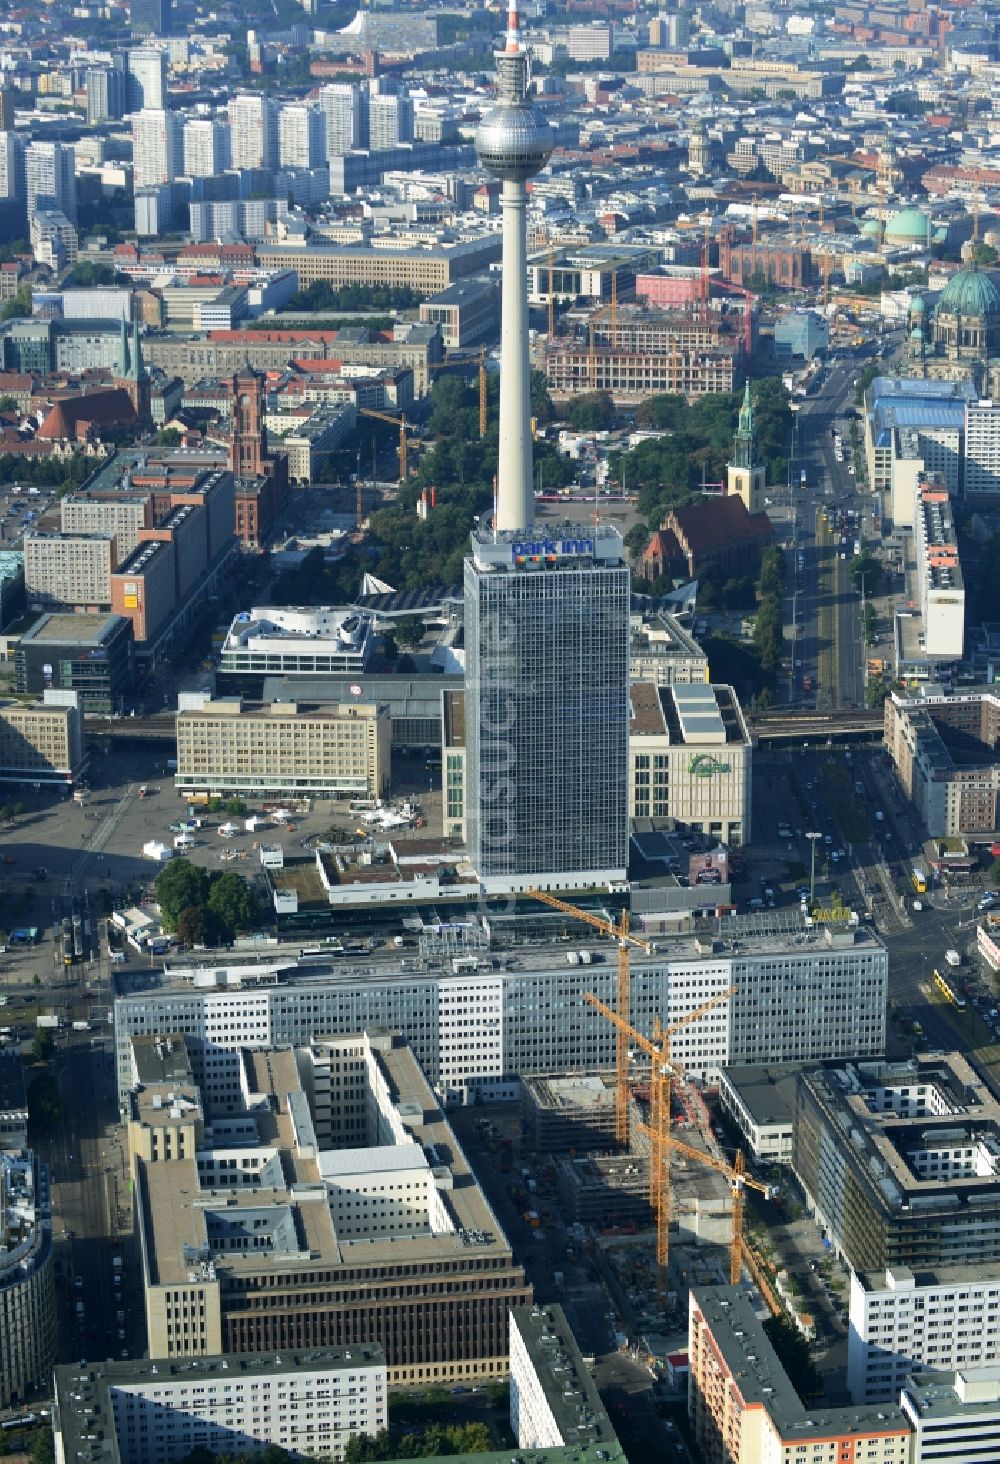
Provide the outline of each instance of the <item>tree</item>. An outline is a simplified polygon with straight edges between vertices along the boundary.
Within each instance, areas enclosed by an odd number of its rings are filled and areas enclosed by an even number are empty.
[[[182,858],[170,861],[157,879],[155,885],[156,895],[165,929],[173,931],[182,912],[192,907],[203,905],[208,898],[209,876],[205,870]]]
[[[566,417],[576,431],[592,432],[608,430],[613,425],[615,413],[613,401],[610,394],[606,392],[589,392],[575,398],[567,405]]]
[[[212,882],[207,901],[208,908],[228,931],[235,932],[249,930],[258,922],[257,902],[247,882],[239,875],[233,872],[227,872],[220,875]]]
[[[17,404],[13,397],[5,395],[0,398],[0,412],[9,412],[17,410]]]
[[[55,1041],[51,1028],[38,1028],[32,1045],[32,1061],[40,1064],[48,1062],[53,1056],[55,1049]]]
[[[996,885],[1000,885],[1000,859],[996,859],[991,863],[988,874],[992,884]]]
[[[36,1432],[29,1447],[29,1457],[32,1464],[55,1464],[54,1434],[50,1428],[46,1427]]]
[[[178,429],[173,427],[164,429],[157,433],[156,440],[159,445],[170,448],[179,446],[182,440],[182,432]]]
[[[419,617],[409,616],[394,623],[394,637],[398,646],[412,648],[420,644],[424,635],[424,626]]]
[[[206,906],[197,905],[184,908],[178,917],[176,925],[176,934],[179,941],[186,946],[207,946],[213,944],[217,928],[217,923]]]
[[[822,1381],[809,1353],[808,1343],[786,1316],[767,1317],[763,1324],[763,1329],[796,1392],[805,1402],[822,1394]]]

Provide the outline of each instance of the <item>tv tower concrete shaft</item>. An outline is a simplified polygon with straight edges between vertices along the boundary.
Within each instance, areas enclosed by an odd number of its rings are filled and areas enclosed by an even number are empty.
[[[500,406],[497,510],[495,528],[513,532],[530,528],[534,518],[527,305],[526,180],[541,171],[551,154],[553,139],[548,122],[537,116],[528,100],[529,58],[521,39],[516,0],[511,0],[504,50],[495,53],[498,76],[498,104],[481,120],[476,139],[477,153],[482,166],[502,180],[503,237]]]

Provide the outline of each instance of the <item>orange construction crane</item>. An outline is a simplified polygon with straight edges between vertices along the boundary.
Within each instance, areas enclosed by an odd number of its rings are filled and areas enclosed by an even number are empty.
[[[408,455],[408,445],[406,433],[408,425],[405,418],[392,415],[370,408],[358,408],[358,414],[366,417],[380,420],[399,427],[399,441],[398,454],[400,487],[404,486],[408,479],[409,466]]]
[[[631,933],[629,911],[622,911],[616,923],[578,908],[546,892],[528,891],[530,897],[590,925],[616,941],[618,949],[617,992],[617,1012],[627,1025],[630,1018],[630,994],[631,984],[630,961],[632,946],[638,947],[648,954],[653,954],[653,947],[648,941]],[[626,1148],[629,1141],[628,1037],[623,1030],[619,1028],[616,1056],[616,1138]]]
[[[777,1187],[763,1183],[747,1172],[742,1150],[737,1151],[732,1165],[686,1143],[672,1136],[668,1140],[670,1149],[687,1156],[725,1176],[729,1180],[733,1199],[733,1221],[730,1254],[730,1284],[737,1285],[741,1278],[745,1247],[744,1230],[745,1206],[745,1190],[751,1187],[768,1199],[773,1199],[777,1194]],[[652,1131],[647,1128],[648,1135],[652,1138]]]
[[[607,1019],[651,1060],[651,1122],[649,1129],[652,1142],[649,1177],[650,1201],[657,1217],[657,1262],[665,1271],[669,1260],[670,1187],[669,1151],[671,1144],[671,1088],[673,1079],[683,1079],[683,1069],[671,1059],[670,1039],[677,1031],[695,1021],[735,994],[736,988],[731,988],[704,1003],[665,1028],[656,1020],[651,1041],[590,992],[584,994],[584,999]]]

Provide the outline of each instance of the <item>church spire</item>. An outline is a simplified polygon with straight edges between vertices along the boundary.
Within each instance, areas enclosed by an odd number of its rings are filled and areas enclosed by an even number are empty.
[[[740,410],[734,448],[734,465],[738,467],[750,468],[758,465],[758,457],[755,424],[755,418],[749,378],[746,383],[744,396]]]
[[[131,360],[130,358],[131,378],[138,382],[146,381],[147,377],[143,357],[140,338],[138,320],[133,320]]]
[[[123,381],[129,378],[129,355],[126,322],[123,315],[120,324],[120,334],[118,368],[117,373],[118,379]]]

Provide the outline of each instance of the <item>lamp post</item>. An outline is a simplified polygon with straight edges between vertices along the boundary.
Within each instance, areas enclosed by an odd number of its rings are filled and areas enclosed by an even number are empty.
[[[816,844],[823,836],[820,832],[814,831],[808,831],[805,836],[811,843],[810,891],[810,907],[814,901],[815,879],[815,862]]]

